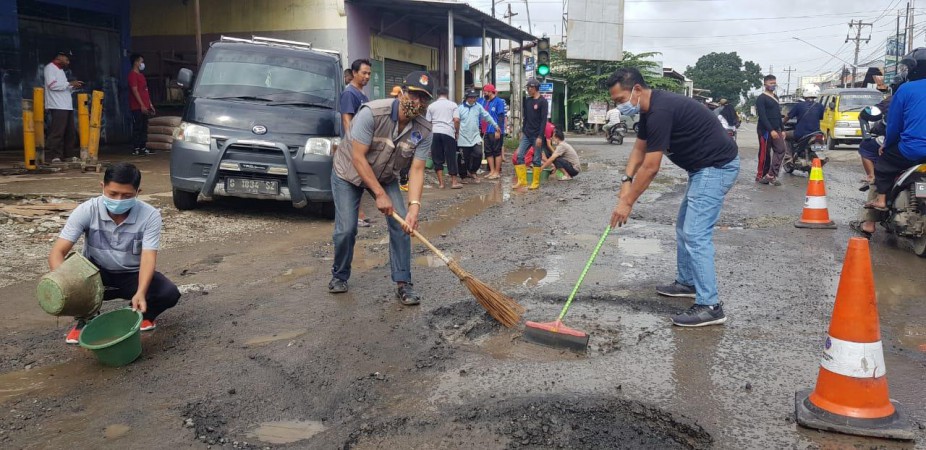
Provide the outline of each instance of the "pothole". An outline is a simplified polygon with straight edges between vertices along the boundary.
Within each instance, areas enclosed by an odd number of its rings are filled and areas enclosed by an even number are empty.
[[[312,438],[313,436],[326,430],[326,426],[320,422],[316,421],[280,421],[276,422],[268,422],[260,424],[256,429],[248,434],[249,437],[270,444],[288,444]]]
[[[374,424],[364,423],[350,435],[343,447],[347,449],[398,448],[477,448],[481,447],[528,448],[614,448],[709,449],[714,441],[709,433],[689,419],[639,402],[619,399],[581,398],[565,398],[561,396],[548,396],[541,398],[509,399],[503,403],[473,405],[457,409],[434,418],[404,417]]]

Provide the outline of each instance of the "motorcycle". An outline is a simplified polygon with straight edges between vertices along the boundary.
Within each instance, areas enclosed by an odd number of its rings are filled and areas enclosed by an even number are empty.
[[[878,212],[880,216],[879,222],[881,226],[893,235],[911,239],[913,244],[913,252],[920,257],[926,257],[926,164],[919,164],[909,168],[898,177],[890,190],[886,195],[887,210]],[[883,145],[883,135],[876,134],[884,131],[884,115],[878,107],[866,107],[863,115],[876,124],[872,125],[866,120],[862,122],[863,139],[878,139]]]
[[[828,157],[824,157],[825,145],[825,138],[822,132],[816,131],[795,141],[789,141],[790,151],[783,163],[783,167],[786,172],[790,174],[797,170],[809,173],[812,167],[813,159],[821,159],[821,165],[825,165],[828,161]]]
[[[626,125],[622,122],[613,126],[609,129],[607,133],[606,140],[609,144],[623,145],[624,138],[627,133],[627,129]]]
[[[588,130],[586,126],[584,117],[580,114],[575,114],[572,118],[572,123],[573,131],[578,134],[587,134]]]

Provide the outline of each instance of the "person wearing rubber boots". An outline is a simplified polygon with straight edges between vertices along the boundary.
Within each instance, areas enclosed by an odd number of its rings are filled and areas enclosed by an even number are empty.
[[[118,163],[106,169],[102,183],[102,195],[91,199],[78,206],[69,217],[49,255],[48,262],[52,272],[59,267],[80,237],[85,236],[83,255],[98,268],[105,288],[104,300],[119,299],[131,299],[131,309],[142,312],[143,318],[140,331],[150,331],[156,327],[156,318],[166,310],[176,305],[181,295],[176,285],[155,269],[160,242],[162,220],[159,210],[136,198],[140,192],[141,173],[134,165],[127,163]],[[67,344],[77,344],[82,329],[87,322],[79,320],[66,336]]]
[[[640,72],[633,68],[623,68],[614,72],[606,82],[612,100],[618,104],[622,114],[630,116],[640,113],[638,138],[632,150],[622,179],[617,203],[610,221],[612,227],[622,226],[629,218],[633,206],[654,179],[665,155],[675,164],[688,172],[688,186],[680,207],[676,226],[677,244],[677,277],[674,283],[656,288],[658,294],[675,297],[694,297],[696,303],[685,312],[671,318],[675,326],[694,327],[724,323],[726,319],[718,294],[714,262],[713,229],[719,217],[725,196],[735,183],[740,167],[737,145],[717,123],[716,115],[696,101],[678,94],[649,88]]]
[[[388,218],[391,278],[396,284],[396,298],[404,305],[418,305],[421,297],[413,290],[411,275],[411,246],[410,235],[417,227],[423,187],[425,165],[432,142],[431,124],[422,115],[432,97],[433,83],[428,72],[416,71],[406,76],[402,92],[398,97],[371,101],[362,106],[351,122],[350,140],[341,143],[335,153],[331,181],[335,207],[335,227],[333,237],[335,253],[331,279],[327,287],[331,293],[347,293],[357,232],[357,217],[361,197],[372,192],[377,208]],[[399,186],[400,171],[410,165],[407,207]],[[406,224],[402,226],[390,216],[394,213],[404,217]]]
[[[517,183],[513,188],[527,187],[527,170],[525,155],[531,146],[535,148],[532,164],[533,168],[532,179],[529,189],[539,189],[542,160],[542,151],[545,147],[543,134],[548,115],[548,104],[545,98],[541,97],[539,93],[540,82],[532,77],[527,83],[527,90],[528,96],[523,99],[522,116],[523,122],[520,141],[516,156],[515,171],[517,175]]]

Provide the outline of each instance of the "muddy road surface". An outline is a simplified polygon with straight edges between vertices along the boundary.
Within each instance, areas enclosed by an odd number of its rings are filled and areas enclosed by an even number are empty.
[[[794,423],[794,392],[814,385],[852,220],[865,197],[857,191],[861,168],[852,149],[837,150],[825,170],[831,216],[841,226],[836,230],[798,230],[791,224],[801,213],[807,175],[784,176],[781,188],[753,184],[756,140],[750,129],[740,133],[743,170],[725,205],[715,236],[720,294],[729,319],[726,325],[701,329],[673,329],[667,317],[690,306],[687,300],[658,297],[652,288],[675,277],[674,221],[687,175],[668,162],[633,212],[629,224],[610,235],[567,317],[567,324],[592,334],[586,356],[535,346],[488,317],[448,269],[421,244],[413,246],[413,278],[424,299],[419,307],[403,307],[395,300],[388,268],[388,232],[370,203],[363,205],[375,226],[361,230],[348,294],[330,295],[326,289],[333,253],[330,221],[281,205],[223,200],[190,212],[175,211],[166,192],[163,167],[151,162],[149,200],[164,211],[167,244],[159,256],[159,269],[183,288],[181,304],[162,315],[154,332],[143,334],[143,357],[125,368],[102,368],[88,351],[63,344],[70,321],[45,315],[34,302],[35,285],[50,241],[36,238],[15,251],[35,255],[2,275],[10,280],[0,291],[4,319],[0,327],[0,448],[141,448],[145,447],[222,448],[652,448],[667,449],[822,448],[926,449],[926,261],[882,234],[871,241],[890,394],[918,424],[917,444],[853,437],[802,429]],[[621,173],[633,139],[620,146],[605,145],[601,137],[572,138],[583,160],[584,172],[574,181],[545,183],[538,192],[512,192],[510,179],[467,186],[461,191],[426,189],[421,231],[477,277],[517,299],[527,308],[526,320],[553,321],[611,214]],[[2,224],[3,250],[22,232],[22,224]],[[93,178],[66,181],[76,192],[94,192]],[[123,307],[125,302],[113,301],[105,309]]]

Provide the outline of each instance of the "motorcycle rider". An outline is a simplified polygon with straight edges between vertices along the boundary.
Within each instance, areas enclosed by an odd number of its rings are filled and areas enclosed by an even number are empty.
[[[789,111],[786,121],[790,121],[793,118],[797,118],[794,130],[787,131],[785,134],[786,140],[792,143],[796,142],[810,134],[820,131],[819,125],[824,113],[824,108],[822,104],[816,102],[817,90],[807,89],[804,93],[804,101],[796,105]]]
[[[871,122],[877,122],[870,129],[870,133],[863,133],[863,141],[860,143],[858,152],[861,158],[866,175],[866,181],[859,190],[864,192],[869,190],[875,179],[874,168],[879,158],[879,154],[880,144],[873,135],[882,136],[886,135],[885,122],[882,118],[886,118],[892,98],[892,94],[896,92],[900,85],[906,81],[905,77],[898,74],[894,78],[889,88],[885,88],[890,94],[874,107],[881,113],[874,117],[869,114],[869,107],[862,110],[859,115],[860,121]]]
[[[920,46],[901,60],[901,71],[906,70],[907,80],[893,96],[887,120],[887,128],[884,142],[879,150],[880,157],[875,167],[875,189],[877,194],[874,200],[865,204],[865,208],[881,211],[887,211],[886,195],[890,190],[897,176],[914,165],[926,163],[926,116],[922,112],[926,107],[926,48]],[[875,230],[875,222],[869,215],[866,220],[854,229],[869,237]]]
[[[606,117],[606,122],[603,126],[603,130],[605,131],[606,140],[610,135],[611,129],[621,123],[621,114],[618,108],[616,106],[607,112]]]

